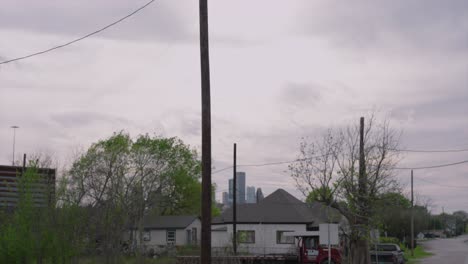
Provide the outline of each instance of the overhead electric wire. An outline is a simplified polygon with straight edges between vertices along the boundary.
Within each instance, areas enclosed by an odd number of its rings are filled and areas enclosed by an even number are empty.
[[[327,155],[321,155],[317,156],[299,159],[286,161],[282,161],[266,163],[254,164],[238,164],[237,167],[259,167],[275,165],[288,164],[296,162],[308,160],[322,157]],[[212,174],[218,173],[224,171],[228,169],[233,168],[233,166],[229,166],[219,170],[212,172]]]
[[[229,169],[233,167],[234,166],[228,166],[230,167],[226,167],[222,169],[218,170],[212,172],[212,174],[215,174],[223,171]]]
[[[465,161],[461,161],[452,163],[436,165],[431,166],[417,167],[396,167],[393,169],[404,170],[412,170],[429,169],[445,167],[453,166],[465,163],[468,163],[468,160],[463,160]]]
[[[446,153],[463,152],[468,152],[468,149],[454,149],[436,150],[427,150],[409,149],[388,149],[391,151],[402,152],[406,152],[425,153]]]
[[[102,28],[78,38],[60,45],[58,45],[48,49],[20,57],[19,57],[12,59],[7,60],[0,62],[0,65],[9,63],[25,59],[53,51],[54,50],[62,48],[82,40],[99,33],[121,22],[137,13],[151,4],[157,0],[151,0],[139,8],[127,15],[113,22]]]
[[[448,185],[442,184],[435,182],[419,177],[415,177],[416,179],[429,183],[443,187],[454,188],[468,188],[468,186],[462,186]]]
[[[392,169],[403,170],[413,170],[430,169],[446,167],[453,166],[461,164],[468,163],[468,160],[463,160],[465,161],[453,162],[455,163],[441,164],[429,166],[413,167],[396,167]],[[236,166],[238,167],[259,167],[275,165],[285,164],[312,159],[320,157],[323,157],[324,155],[320,156],[317,156],[289,161],[283,161],[267,163],[253,164],[242,164]],[[222,169],[212,172],[212,174],[218,173],[224,171],[233,167],[234,166],[229,166]]]

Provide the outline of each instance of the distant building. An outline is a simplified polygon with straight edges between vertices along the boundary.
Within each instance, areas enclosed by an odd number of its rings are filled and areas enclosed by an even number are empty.
[[[264,198],[264,194],[263,196],[262,189],[260,188],[258,188],[256,194],[256,200],[258,204],[261,200],[265,199]]]
[[[247,192],[246,203],[256,203],[256,196],[255,187],[253,186],[248,186],[247,188]]]
[[[230,205],[229,193],[227,192],[223,192],[222,195],[222,203],[225,207],[226,206]]]
[[[19,199],[19,192],[22,191],[21,186],[22,186],[21,181],[24,173],[22,167],[16,166],[4,166],[0,165],[0,208],[13,209],[18,205]],[[55,204],[55,177],[56,173],[55,169],[43,168],[37,168],[34,173],[37,177],[32,183],[30,188],[31,188],[32,203],[34,207],[47,207]]]
[[[233,179],[229,179],[229,183],[228,194],[229,201],[230,199],[232,202],[233,198]]]
[[[236,197],[239,204],[241,204],[245,203],[246,199],[246,176],[245,172],[237,172],[236,176],[237,180],[237,191],[238,197]]]
[[[236,187],[237,191],[236,196],[236,200],[238,204],[242,204],[245,203],[246,199],[245,190],[246,192],[246,187],[245,182],[246,184],[246,179],[245,172],[237,172],[236,177]],[[233,198],[233,179],[229,179],[229,193],[228,197],[232,202]]]

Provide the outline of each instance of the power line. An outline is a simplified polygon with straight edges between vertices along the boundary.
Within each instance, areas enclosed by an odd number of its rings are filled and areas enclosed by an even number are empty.
[[[316,157],[310,157],[312,158],[303,159],[299,159],[288,161],[283,161],[267,163],[257,164],[241,164],[237,166],[244,167],[259,167],[266,166],[277,165],[293,163],[295,162],[307,160],[315,158],[318,158]],[[321,155],[320,157],[322,157]]]
[[[445,164],[435,165],[431,166],[419,167],[396,167],[393,169],[404,170],[412,170],[429,169],[445,167],[453,166],[465,163],[468,163],[468,160],[464,160],[464,161],[457,162]]]
[[[414,177],[422,181],[433,184],[443,187],[454,188],[468,188],[468,186],[460,186],[450,185],[446,185],[435,182],[425,179],[418,177]]]
[[[318,158],[326,156],[326,153],[325,155],[321,155],[312,157],[305,158],[292,160],[286,161],[282,161],[266,163],[252,164],[238,164],[237,167],[257,167],[270,166],[275,165],[288,164],[296,162],[309,160]],[[224,171],[228,169],[233,168],[233,166],[229,166],[222,169],[212,172],[212,174],[218,173]]]
[[[322,156],[308,157],[310,158],[299,159],[287,161],[281,161],[268,163],[252,164],[242,164],[236,166],[240,167],[259,167],[275,165],[288,164],[295,162],[303,161],[317,158],[325,156],[326,155],[320,155]],[[468,160],[463,160],[465,161],[461,161],[452,163],[435,165],[431,166],[413,167],[396,167],[392,169],[403,170],[412,170],[431,169],[445,167],[453,166],[461,164],[468,163]],[[212,174],[215,174],[224,171],[233,167],[234,166],[229,166],[222,169],[212,172]]]
[[[233,167],[234,166],[228,166],[230,167],[226,167],[222,169],[214,171],[214,172],[211,173],[214,174],[224,171]]]
[[[445,153],[462,152],[468,152],[468,149],[455,149],[437,150],[426,150],[408,149],[390,149],[388,150],[399,152],[406,152],[425,153]]]
[[[0,62],[0,65],[9,63],[29,58],[35,56],[50,52],[57,49],[62,48],[82,40],[99,33],[121,22],[137,13],[151,4],[157,0],[152,0],[147,3],[134,11],[133,12],[106,26],[102,28],[90,33],[86,35],[68,42],[42,51],[36,52],[31,54]]]

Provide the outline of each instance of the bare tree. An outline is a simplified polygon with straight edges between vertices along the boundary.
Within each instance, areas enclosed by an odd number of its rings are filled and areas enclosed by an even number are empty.
[[[398,190],[399,186],[392,172],[399,159],[398,152],[392,151],[398,148],[399,135],[390,128],[388,120],[377,124],[375,119],[372,115],[367,121],[364,132],[365,175],[366,179],[364,187],[359,179],[359,126],[349,126],[343,129],[328,130],[323,137],[313,142],[302,141],[298,161],[289,166],[291,176],[295,181],[298,189],[306,196],[314,194],[315,199],[329,204],[336,209],[348,220],[349,229],[346,234],[350,242],[350,263],[362,264],[368,262],[368,238],[372,223],[374,202],[381,193]]]

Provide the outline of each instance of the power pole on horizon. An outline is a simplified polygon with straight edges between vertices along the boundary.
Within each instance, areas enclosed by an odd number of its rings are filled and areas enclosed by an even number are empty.
[[[411,256],[414,256],[414,203],[413,186],[413,170],[411,170]]]
[[[207,0],[199,0],[200,47],[201,79],[201,91],[202,125],[202,216],[201,239],[201,250],[200,263],[207,264],[211,264],[211,205],[212,201],[211,192],[211,115],[210,88],[209,50],[208,23],[208,5]]]
[[[236,256],[237,252],[237,228],[236,224],[237,220],[237,200],[236,202],[237,196],[237,176],[236,178],[237,170],[237,158],[236,147],[236,143],[234,143],[233,156],[233,207],[233,251]]]
[[[366,217],[368,213],[368,209],[364,197],[367,197],[367,177],[365,164],[364,137],[364,117],[360,117],[360,127],[359,132],[360,136],[359,149],[359,168],[358,185],[359,191],[358,189],[359,198],[358,196],[359,204],[362,216],[360,216],[359,224],[367,226],[368,220]],[[368,253],[362,264],[366,264],[370,263],[370,256]],[[366,241],[366,247],[368,244]]]

